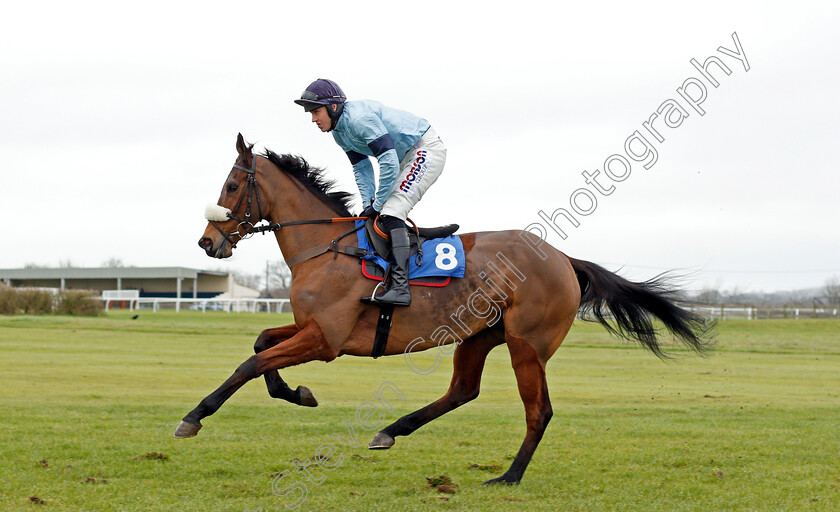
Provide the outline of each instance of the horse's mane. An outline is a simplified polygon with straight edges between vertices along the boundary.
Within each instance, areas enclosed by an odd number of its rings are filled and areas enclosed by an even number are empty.
[[[287,154],[279,155],[266,148],[262,155],[283,171],[290,175],[303,185],[319,199],[330,207],[338,214],[345,217],[351,216],[349,209],[353,200],[353,194],[342,191],[329,191],[334,187],[336,182],[323,176],[324,169],[310,166],[305,159],[299,156]]]

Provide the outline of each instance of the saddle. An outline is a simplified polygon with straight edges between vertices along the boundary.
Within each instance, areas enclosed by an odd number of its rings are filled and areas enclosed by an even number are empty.
[[[459,225],[453,224],[432,228],[418,228],[409,218],[409,240],[411,245],[409,262],[419,267],[423,260],[423,253],[422,244],[427,240],[447,237],[453,234],[459,229]],[[376,220],[368,219],[365,224],[365,234],[370,246],[375,254],[386,261],[390,261],[390,243],[377,216]],[[420,286],[443,287],[450,283],[451,278],[446,276],[428,276],[426,277],[411,277],[409,285]],[[378,265],[367,259],[361,259],[362,273],[367,278],[378,281],[383,281],[386,277],[387,272]]]
[[[411,248],[410,255],[415,258],[416,263],[420,266],[422,259],[422,245],[424,241],[436,238],[444,238],[453,234],[461,227],[457,224],[450,224],[443,226],[431,228],[418,228],[411,219],[407,219],[410,226],[408,230]],[[377,217],[366,220],[365,229],[369,241],[376,254],[387,261],[390,259],[390,248],[389,235],[385,233],[378,215]]]

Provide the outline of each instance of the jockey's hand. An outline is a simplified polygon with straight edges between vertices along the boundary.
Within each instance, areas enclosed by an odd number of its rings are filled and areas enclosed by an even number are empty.
[[[359,216],[362,217],[376,217],[379,213],[378,211],[374,209],[373,204],[369,205],[363,210]]]

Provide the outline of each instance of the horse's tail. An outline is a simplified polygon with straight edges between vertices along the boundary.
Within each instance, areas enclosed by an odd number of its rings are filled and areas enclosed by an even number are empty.
[[[689,348],[701,354],[705,353],[712,342],[711,330],[714,324],[709,324],[700,316],[683,308],[677,292],[669,286],[667,276],[662,274],[648,281],[638,283],[627,280],[594,263],[569,258],[581,286],[581,318],[599,322],[612,333],[629,340],[638,342],[661,358],[667,357],[663,350],[652,322],[653,318],[660,320],[672,335]]]

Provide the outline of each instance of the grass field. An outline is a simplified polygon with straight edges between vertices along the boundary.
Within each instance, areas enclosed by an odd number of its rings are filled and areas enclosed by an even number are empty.
[[[360,429],[354,413],[387,380],[406,395],[385,418],[385,424],[438,398],[449,384],[451,355],[432,374],[423,376],[410,372],[401,356],[377,360],[343,357],[329,364],[313,363],[281,371],[290,385],[308,385],[320,401],[319,408],[304,408],[268,398],[262,379],[247,384],[214,415],[195,439],[179,440],[171,436],[180,419],[251,354],[254,339],[263,328],[289,323],[288,315],[142,312],[135,321],[120,311],[101,318],[45,317],[0,317],[0,461],[0,510],[125,511],[278,511],[301,496],[295,492],[283,497],[272,494],[272,475],[295,468],[292,461],[310,459],[325,442],[339,445],[330,461],[342,464],[332,471],[311,470],[318,486],[297,473],[283,480],[304,482],[309,494],[297,510],[690,511],[840,511],[840,322],[829,320],[728,321],[719,325],[717,351],[707,359],[680,352],[674,362],[662,362],[642,349],[610,338],[600,326],[578,323],[548,366],[549,387],[555,415],[521,485],[483,488],[480,483],[506,470],[524,435],[524,416],[506,350],[501,346],[490,354],[479,399],[425,426],[386,452],[365,449],[374,432]],[[354,426],[360,444],[356,448],[335,443],[330,434],[347,435],[346,420]],[[429,486],[427,479],[444,475],[453,481],[447,494]]]

